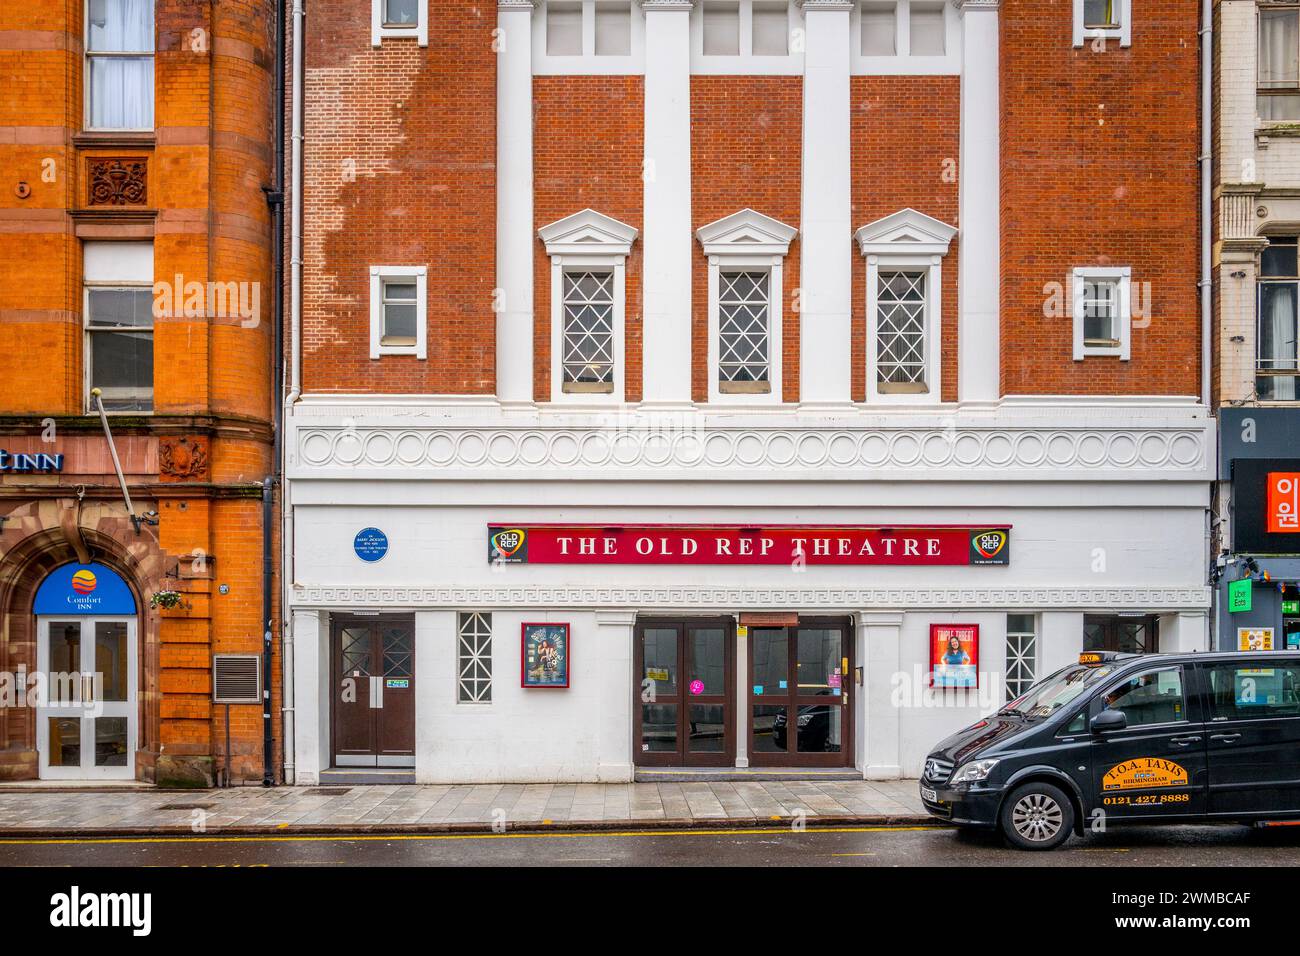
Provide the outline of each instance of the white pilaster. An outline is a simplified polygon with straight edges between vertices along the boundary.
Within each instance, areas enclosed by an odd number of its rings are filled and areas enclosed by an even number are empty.
[[[329,744],[330,740],[329,726],[330,712],[328,615],[316,610],[295,609],[292,613],[292,627],[294,638],[294,700],[295,728],[294,741],[295,783],[299,785],[313,785],[319,782],[320,771],[330,766]]]
[[[801,246],[800,259],[800,402],[806,404],[848,404],[851,400],[851,362],[863,359],[852,354],[850,324],[853,257],[852,244],[850,117],[851,2],[844,0],[802,0],[805,22],[806,43],[803,102]]]
[[[1000,398],[1000,160],[999,41],[998,0],[952,0],[962,13],[962,66],[961,83],[959,205],[959,400],[965,402],[992,402]]]
[[[902,774],[900,705],[895,695],[896,675],[902,674],[901,659],[901,629],[903,614],[892,612],[863,611],[858,614],[858,635],[865,671],[863,688],[852,687],[865,698],[865,744],[863,750],[863,771],[865,779],[898,779]]]
[[[597,778],[601,782],[630,782],[633,778],[632,730],[633,726],[632,703],[634,695],[629,693],[629,689],[637,686],[632,670],[633,630],[637,613],[630,610],[596,611],[597,633],[593,652],[599,659],[598,709],[599,717],[598,732],[599,736]]]
[[[694,0],[641,0],[645,15],[644,137],[643,354],[643,401],[648,404],[682,404],[691,402],[691,276],[692,252],[690,142],[690,12]]]
[[[530,403],[533,398],[533,160],[531,19],[534,0],[498,0],[497,148],[496,295],[496,395],[502,403]]]

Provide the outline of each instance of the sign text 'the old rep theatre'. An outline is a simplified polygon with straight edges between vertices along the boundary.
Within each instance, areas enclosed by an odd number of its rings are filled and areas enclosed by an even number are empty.
[[[916,565],[949,566],[1009,564],[1010,527],[897,526],[847,527],[796,526],[764,527],[697,525],[593,526],[544,524],[532,525],[492,524],[488,528],[488,559],[493,562],[526,564],[775,565],[801,563],[809,565]]]

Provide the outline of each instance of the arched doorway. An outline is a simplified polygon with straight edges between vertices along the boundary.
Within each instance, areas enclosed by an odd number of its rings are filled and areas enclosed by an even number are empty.
[[[107,565],[68,563],[52,570],[37,589],[33,607],[37,623],[37,673],[44,686],[38,690],[36,741],[41,779],[135,779],[135,753],[139,746],[138,713],[138,609],[134,593],[124,579]]]

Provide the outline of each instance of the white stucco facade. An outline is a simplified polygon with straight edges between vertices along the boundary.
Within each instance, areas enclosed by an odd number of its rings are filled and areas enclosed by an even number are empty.
[[[308,398],[295,407],[288,434],[295,554],[292,606],[297,781],[310,784],[330,764],[327,624],[332,613],[411,613],[416,629],[416,778],[421,782],[630,780],[633,775],[633,627],[638,618],[773,611],[850,616],[863,685],[848,688],[855,729],[852,764],[869,778],[914,775],[934,742],[1000,704],[1007,613],[1034,614],[1039,645],[1035,669],[1041,677],[1079,653],[1084,613],[1159,615],[1161,650],[1206,648],[1209,593],[1204,584],[1205,496],[1213,447],[1208,418],[1191,402],[1087,402],[1007,400],[994,407],[885,415],[860,408],[831,416],[794,411],[647,413],[605,417],[565,410],[504,411],[493,401]],[[488,524],[530,525],[547,521],[590,525],[723,524],[742,526],[1011,525],[1011,561],[1007,567],[650,566],[494,565],[487,558]],[[924,690],[930,623],[979,623],[981,690]],[[567,690],[521,689],[519,624],[526,620],[570,623],[573,669]],[[492,612],[492,703],[457,703],[456,615],[468,611]],[[366,564],[352,550],[354,534],[371,526],[385,531],[390,548],[382,560]],[[745,713],[741,680],[734,712]]]

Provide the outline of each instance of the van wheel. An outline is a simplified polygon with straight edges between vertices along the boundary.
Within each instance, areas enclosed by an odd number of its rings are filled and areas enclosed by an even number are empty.
[[[1059,788],[1051,784],[1040,782],[1030,782],[1014,790],[1004,803],[999,816],[1000,827],[1007,840],[1017,848],[1028,850],[1048,850],[1056,848],[1069,839],[1074,827],[1074,809],[1066,794]]]

